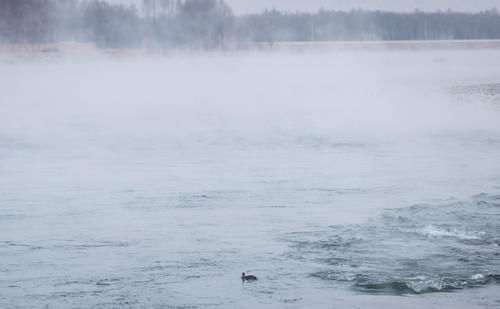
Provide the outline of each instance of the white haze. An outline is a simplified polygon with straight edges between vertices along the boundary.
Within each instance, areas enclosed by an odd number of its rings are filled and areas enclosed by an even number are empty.
[[[283,235],[370,220],[387,208],[405,207],[418,202],[452,197],[465,198],[478,193],[498,191],[500,176],[500,107],[475,98],[458,99],[448,91],[451,86],[499,82],[500,78],[500,52],[493,50],[445,50],[437,51],[404,51],[296,53],[245,53],[158,57],[149,58],[33,60],[0,64],[0,234],[1,246],[0,264],[7,268],[0,279],[0,305],[26,307],[38,304],[104,307],[124,299],[138,306],[281,307],[284,299],[301,298],[289,307],[371,306],[415,307],[452,306],[471,308],[494,303],[496,285],[489,289],[470,289],[451,298],[445,293],[412,297],[358,295],[348,289],[337,289],[308,275],[318,266],[286,259],[287,245],[281,241]],[[238,275],[245,270],[254,271],[262,279],[255,285],[242,286]],[[38,246],[43,249],[25,252],[11,243]],[[141,268],[160,262],[153,276]],[[63,301],[59,296],[76,290]],[[102,294],[92,294],[94,289],[104,289]]]
[[[322,136],[341,142],[366,142],[375,139],[391,140],[397,138],[466,133],[471,131],[496,130],[496,106],[458,102],[446,90],[452,86],[495,82],[500,78],[495,69],[500,62],[495,51],[413,52],[277,54],[254,54],[215,56],[176,57],[160,59],[131,59],[123,61],[68,61],[2,65],[2,98],[1,130],[6,136],[38,144],[52,143],[60,139],[81,143],[80,137],[100,146],[116,142],[115,137],[125,138],[132,142],[140,142],[147,138],[155,142],[185,142],[194,137],[220,141],[226,138],[236,138],[253,142],[266,142],[309,135]]]
[[[288,148],[318,143],[371,146],[388,145],[397,149],[400,168],[425,190],[408,192],[416,199],[473,193],[485,184],[476,180],[498,170],[490,168],[495,162],[473,159],[466,171],[457,169],[454,160],[475,151],[474,141],[497,137],[500,131],[498,106],[477,102],[459,102],[447,91],[451,86],[494,82],[499,79],[500,58],[496,51],[392,52],[369,53],[254,54],[143,59],[48,62],[2,65],[0,129],[1,138],[37,149],[35,158],[11,157],[26,169],[59,170],[58,177],[50,179],[70,184],[78,179],[83,185],[97,188],[103,184],[119,187],[121,182],[133,184],[150,175],[146,170],[134,168],[129,156],[141,155],[141,149],[148,155],[137,160],[154,160],[153,165],[180,161],[182,150],[199,152],[214,160],[225,151],[232,148],[254,151],[262,148],[283,149],[282,158],[261,157],[263,165],[286,169],[306,159],[287,154]],[[353,157],[344,162],[332,162],[345,187],[358,186],[366,164],[376,164],[376,160]],[[35,172],[29,176],[33,183],[47,183],[47,174]],[[3,189],[18,185],[14,174],[1,180]],[[243,178],[260,164],[248,158],[248,169],[241,170]],[[228,184],[199,181],[199,185],[208,190]],[[366,186],[391,185],[392,178],[377,179]],[[179,180],[190,181],[193,172],[179,169]],[[121,169],[109,163],[116,157],[125,160]],[[472,173],[471,181],[463,180],[463,173]],[[449,191],[434,186],[433,181],[442,183]],[[434,162],[417,161],[420,155]],[[9,164],[5,159],[2,168],[9,170]],[[26,175],[22,173],[17,180],[21,183]],[[213,154],[205,148],[218,150]]]

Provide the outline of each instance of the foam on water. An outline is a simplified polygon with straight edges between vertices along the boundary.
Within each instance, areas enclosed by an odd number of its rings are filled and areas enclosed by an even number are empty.
[[[456,237],[462,239],[480,239],[479,237],[474,235],[463,232],[456,229],[449,229],[443,230],[445,229],[440,229],[432,225],[428,225],[417,232],[419,232],[430,237],[438,237],[436,238],[445,237]]]

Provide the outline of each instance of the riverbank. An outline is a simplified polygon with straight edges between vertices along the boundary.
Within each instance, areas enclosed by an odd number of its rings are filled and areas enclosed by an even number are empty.
[[[422,50],[445,49],[500,49],[500,40],[436,40],[414,41],[334,41],[286,42],[260,42],[241,44],[237,46],[229,48],[213,50],[207,50],[152,47],[122,48],[99,48],[93,43],[66,42],[35,44],[0,44],[0,55],[20,58],[41,57],[76,56],[83,56],[102,55],[117,56],[191,54],[222,52],[272,51],[366,51],[389,50]]]
[[[450,88],[452,94],[460,100],[478,99],[482,101],[500,104],[500,83],[492,83],[490,84],[464,85],[460,85]]]

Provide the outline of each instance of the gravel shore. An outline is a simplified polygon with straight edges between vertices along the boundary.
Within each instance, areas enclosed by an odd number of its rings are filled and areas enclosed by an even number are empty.
[[[458,98],[464,100],[474,100],[478,99],[489,102],[500,104],[500,83],[493,83],[489,84],[465,85],[456,86],[451,88],[451,92]]]

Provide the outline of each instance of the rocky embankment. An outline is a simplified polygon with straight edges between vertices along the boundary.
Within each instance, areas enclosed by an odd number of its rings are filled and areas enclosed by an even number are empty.
[[[461,100],[479,100],[493,103],[500,104],[500,83],[494,83],[490,84],[466,85],[457,86],[450,88],[452,94]]]

